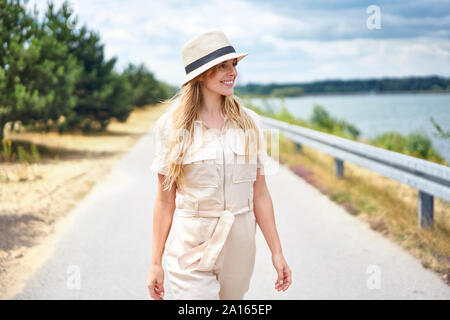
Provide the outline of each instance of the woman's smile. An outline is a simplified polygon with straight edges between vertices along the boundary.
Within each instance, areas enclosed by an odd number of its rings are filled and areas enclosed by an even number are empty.
[[[231,87],[229,88],[233,87],[234,81],[232,80],[224,80],[226,81],[221,81],[221,83],[228,87]]]

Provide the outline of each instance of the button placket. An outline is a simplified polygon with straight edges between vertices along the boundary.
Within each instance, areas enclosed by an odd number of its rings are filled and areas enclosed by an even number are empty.
[[[226,163],[225,154],[225,150],[222,138],[222,135],[218,137],[218,139],[220,143],[222,151],[222,155],[223,171],[223,194],[224,210],[226,210]]]

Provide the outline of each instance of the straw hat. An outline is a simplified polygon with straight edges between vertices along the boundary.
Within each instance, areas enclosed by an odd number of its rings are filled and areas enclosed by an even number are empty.
[[[236,53],[234,48],[230,43],[224,32],[217,30],[212,30],[199,35],[185,43],[182,49],[182,57],[186,73],[182,86],[194,78],[215,65],[226,60],[235,58],[239,61],[249,54],[247,53]]]

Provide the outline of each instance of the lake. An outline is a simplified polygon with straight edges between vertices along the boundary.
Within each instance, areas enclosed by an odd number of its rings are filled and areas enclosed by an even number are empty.
[[[360,137],[369,139],[388,131],[395,131],[405,135],[415,131],[420,131],[426,134],[432,142],[434,149],[450,163],[450,140],[435,136],[437,131],[430,119],[431,116],[444,131],[450,131],[450,94],[366,94],[344,95],[323,95],[288,98],[284,99],[285,106],[294,116],[307,120],[311,117],[314,105],[318,104],[324,107],[332,117],[344,120],[356,126],[360,132]],[[276,111],[281,107],[282,101],[277,98],[271,98],[266,101]],[[255,105],[264,108],[263,99],[253,98],[249,100]]]

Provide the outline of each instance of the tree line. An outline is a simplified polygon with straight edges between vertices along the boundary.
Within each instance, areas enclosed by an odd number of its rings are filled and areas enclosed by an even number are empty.
[[[378,79],[356,80],[327,80],[304,83],[269,84],[265,85],[252,83],[242,86],[236,86],[236,93],[243,96],[258,96],[291,97],[300,96],[308,94],[345,93],[378,93],[401,92],[450,92],[450,78],[434,76],[422,77],[386,78]]]
[[[53,3],[48,2],[44,18],[39,21],[37,8],[30,12],[20,0],[0,0],[0,142],[3,138],[5,124],[9,122],[20,122],[24,125],[34,126],[48,131],[54,129],[62,133],[74,130],[82,130],[83,132],[104,130],[113,118],[125,122],[134,107],[157,103],[173,95],[175,88],[157,80],[144,64],[136,65],[131,63],[121,72],[117,72],[114,68],[117,58],[105,59],[104,48],[99,35],[85,26],[77,27],[78,17],[72,15],[72,11],[67,1],[56,11]]]

